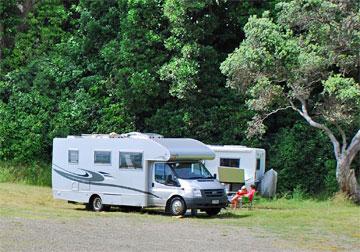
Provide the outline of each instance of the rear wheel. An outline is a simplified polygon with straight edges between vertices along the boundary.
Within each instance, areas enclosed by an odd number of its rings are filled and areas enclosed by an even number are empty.
[[[186,205],[183,199],[179,197],[175,197],[171,199],[169,206],[169,211],[171,215],[175,216],[184,215],[187,209],[186,210]]]
[[[98,212],[103,210],[104,208],[104,206],[100,197],[100,196],[95,195],[97,196],[95,196],[93,197],[91,202],[91,206],[92,210]]]
[[[218,214],[221,210],[221,208],[209,208],[211,209],[206,209],[204,210],[208,216],[214,216]]]

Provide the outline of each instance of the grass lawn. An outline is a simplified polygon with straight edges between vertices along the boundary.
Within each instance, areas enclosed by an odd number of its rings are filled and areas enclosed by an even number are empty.
[[[253,210],[243,209],[234,210],[228,209],[224,210],[217,216],[209,219],[206,215],[200,214],[196,217],[192,217],[181,219],[199,225],[212,225],[222,227],[225,231],[227,226],[237,226],[247,228],[254,232],[267,236],[267,234],[283,239],[290,240],[298,247],[320,250],[346,250],[346,248],[360,248],[360,207],[344,200],[339,197],[331,201],[299,200],[278,199],[270,201],[262,199],[255,203]],[[173,221],[178,219],[160,214],[153,214],[154,210],[128,213],[117,211],[97,213],[85,211],[83,205],[74,205],[61,201],[52,199],[51,188],[25,185],[20,184],[0,183],[0,217],[15,217],[36,219],[59,218],[84,218],[125,216],[127,218],[149,218],[155,221]]]
[[[341,198],[326,201],[304,200],[297,200],[279,199],[271,201],[260,201],[252,211],[245,210],[235,211],[228,210],[224,212],[223,216],[233,216],[239,220],[224,219],[224,222],[230,225],[241,225],[254,228],[263,228],[269,232],[279,235],[283,238],[290,239],[296,242],[299,247],[310,248],[320,250],[333,250],[344,249],[348,246],[360,248],[360,207],[353,204]],[[248,218],[243,218],[246,214]]]

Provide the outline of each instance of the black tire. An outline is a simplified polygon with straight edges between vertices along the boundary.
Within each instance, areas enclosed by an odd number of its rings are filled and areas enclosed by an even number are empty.
[[[221,208],[208,208],[210,209],[206,209],[204,210],[208,216],[214,216],[218,214],[221,210]]]
[[[104,205],[102,204],[102,200],[99,195],[98,197],[97,195],[93,197],[90,204],[91,204],[91,209],[96,212],[99,212],[103,210],[104,209]]]
[[[184,201],[181,197],[175,197],[173,198],[172,198],[168,207],[169,213],[174,216],[180,216],[184,215],[187,209],[186,205]]]

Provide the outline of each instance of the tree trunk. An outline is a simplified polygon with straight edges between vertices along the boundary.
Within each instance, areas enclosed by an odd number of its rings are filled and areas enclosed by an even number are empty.
[[[24,0],[22,4],[18,4],[18,9],[20,10],[21,14],[22,21],[20,25],[17,26],[17,30],[23,32],[27,30],[27,27],[26,20],[25,20],[30,12],[34,6],[36,2],[35,0]]]
[[[350,144],[347,147],[346,137],[344,132],[339,126],[338,129],[342,136],[343,142],[342,149],[333,132],[325,125],[314,121],[308,113],[307,108],[306,100],[301,97],[297,97],[301,103],[302,107],[300,111],[291,101],[290,103],[293,109],[303,116],[308,123],[313,127],[320,129],[325,132],[331,141],[333,145],[334,149],[334,154],[337,161],[336,173],[336,177],[341,191],[350,197],[355,203],[360,204],[360,186],[357,181],[354,170],[350,169],[351,164],[356,155],[360,152],[360,128],[352,139]]]
[[[360,186],[356,178],[354,169],[350,169],[350,164],[348,155],[346,155],[337,161],[337,180],[339,184],[340,188],[340,192],[341,191],[350,197],[355,203],[360,204]]]

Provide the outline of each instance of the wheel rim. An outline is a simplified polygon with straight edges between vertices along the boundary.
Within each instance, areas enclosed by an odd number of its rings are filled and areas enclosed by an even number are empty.
[[[177,215],[182,213],[184,209],[184,204],[180,201],[182,200],[175,200],[172,205],[172,212]]]
[[[102,206],[102,202],[100,198],[95,198],[93,202],[94,209],[96,210],[100,210]]]

